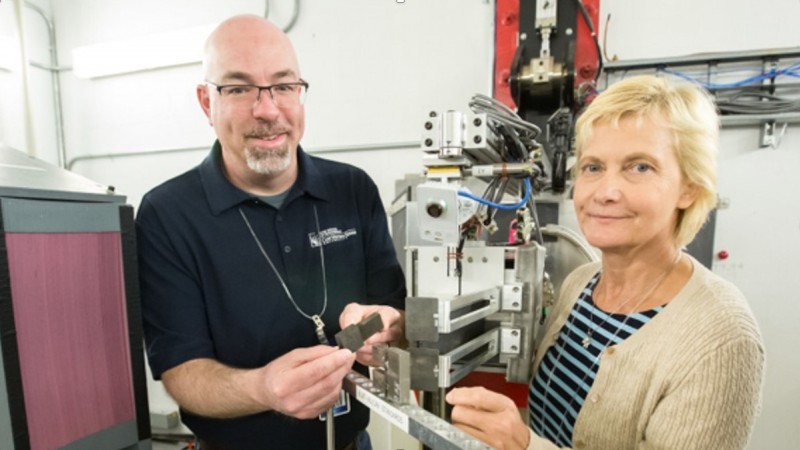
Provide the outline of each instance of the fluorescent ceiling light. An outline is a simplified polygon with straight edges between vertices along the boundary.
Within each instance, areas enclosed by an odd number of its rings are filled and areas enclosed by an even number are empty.
[[[11,37],[7,36],[0,36],[0,71],[18,71],[20,64],[21,55],[20,54],[20,49],[17,41]]]
[[[156,34],[76,48],[72,52],[73,73],[80,78],[95,78],[200,62],[202,58],[203,48],[206,39],[216,25],[203,26]]]

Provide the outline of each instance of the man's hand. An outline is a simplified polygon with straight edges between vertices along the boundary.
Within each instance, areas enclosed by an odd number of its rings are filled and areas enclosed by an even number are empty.
[[[334,405],[338,399],[342,385],[342,381],[351,368],[355,360],[355,355],[349,350],[320,345],[315,347],[296,349],[276,359],[261,369],[257,371],[261,384],[260,400],[271,409],[299,419],[314,418]]]
[[[300,419],[313,418],[333,405],[338,398],[343,380],[355,361],[355,354],[348,350],[322,345],[313,347],[296,349],[259,368],[249,369],[229,367],[213,359],[203,358],[187,361],[164,372],[162,379],[167,390],[181,407],[202,416],[217,418],[235,418],[272,410]]]
[[[372,357],[372,346],[375,344],[385,343],[391,345],[404,347],[406,343],[404,332],[405,324],[405,313],[388,306],[378,305],[363,305],[355,303],[350,303],[345,308],[341,314],[339,320],[342,329],[352,324],[358,323],[376,311],[381,317],[384,326],[383,330],[373,335],[365,341],[365,345],[358,350],[356,354],[356,358],[361,364],[368,365],[376,365]]]
[[[465,432],[499,450],[520,449],[527,448],[530,438],[529,429],[522,420],[520,413],[513,401],[507,397],[480,387],[471,388],[457,388],[450,391],[446,397],[446,401],[454,406],[451,415],[453,425]]]

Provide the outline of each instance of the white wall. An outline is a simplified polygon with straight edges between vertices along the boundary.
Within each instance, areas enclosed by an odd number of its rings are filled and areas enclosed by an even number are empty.
[[[55,115],[53,105],[53,92],[51,88],[51,72],[37,67],[28,66],[23,70],[21,56],[20,40],[24,40],[29,60],[46,66],[50,65],[48,34],[46,23],[39,14],[28,7],[22,7],[23,26],[19,27],[16,20],[16,2],[0,2],[0,40],[4,41],[0,49],[3,53],[0,57],[0,141],[50,162],[57,163],[57,153],[55,127]],[[50,5],[48,0],[28,1],[49,13]],[[26,120],[26,114],[30,114],[30,120]]]
[[[800,3],[796,0],[673,0],[668,2],[653,0],[601,0],[601,21],[604,27],[607,15],[612,14],[608,28],[607,53],[612,59],[615,54],[622,60],[676,56],[725,51],[739,51],[800,46],[800,34],[792,21],[800,17]],[[789,18],[788,24],[778,18]]]
[[[394,180],[421,168],[419,151],[394,145],[419,139],[420,125],[428,110],[463,109],[474,92],[489,93],[491,86],[494,2],[483,0],[406,0],[403,5],[391,0],[338,0],[302,2],[298,21],[289,34],[296,47],[304,77],[310,81],[305,148],[314,149],[370,144],[384,144],[387,149],[329,153],[329,157],[362,166],[377,182],[386,205],[394,195]],[[716,249],[729,251],[731,259],[715,262],[714,271],[735,282],[747,296],[762,328],[769,353],[764,408],[750,448],[792,448],[798,423],[794,409],[800,401],[800,353],[794,351],[794,330],[800,321],[800,305],[791,294],[800,291],[800,277],[789,275],[800,269],[797,251],[800,247],[800,208],[797,201],[800,141],[800,126],[791,124],[779,150],[757,150],[758,132],[754,127],[723,130],[720,172],[720,196],[730,199],[730,208],[719,212]],[[67,157],[190,148],[199,150],[177,154],[76,161],[73,170],[100,182],[113,185],[136,206],[146,190],[198,163],[214,137],[194,99],[194,86],[201,78],[199,64],[82,81],[65,71],[62,76]],[[672,0],[601,0],[601,38],[607,13],[611,13],[606,52],[624,60],[685,55],[695,53],[799,46],[797,23],[779,24],[800,17],[800,0]],[[235,13],[263,13],[264,1],[158,0],[39,0],[55,17],[61,65],[70,65],[72,48],[215,23]],[[0,71],[0,139],[24,145],[20,127],[17,74]],[[35,134],[42,158],[55,163],[53,122],[48,80],[35,80]],[[39,18],[26,11],[27,32],[35,61],[46,62],[46,35]],[[292,0],[271,0],[273,19],[284,24],[291,15]],[[161,388],[151,385],[151,402],[155,410],[171,407]],[[0,2],[0,36],[10,34],[9,1]]]
[[[722,133],[719,172],[719,195],[731,206],[718,211],[714,252],[727,251],[731,256],[726,260],[715,259],[713,266],[714,272],[735,283],[747,297],[763,333],[767,355],[767,367],[762,411],[748,449],[797,448],[798,425],[797,407],[800,402],[800,355],[795,348],[798,339],[794,336],[800,317],[800,303],[796,298],[800,288],[800,278],[794,275],[800,268],[800,203],[797,198],[800,187],[800,123],[790,124],[779,149],[758,149],[759,132],[757,127],[724,128]],[[602,21],[611,13],[606,52],[611,57],[617,55],[621,60],[646,59],[725,51],[740,51],[800,46],[800,34],[796,23],[781,26],[775,17],[800,18],[800,1],[794,0],[706,0],[701,2],[685,0],[667,2],[619,0],[601,0]]]
[[[417,150],[392,150],[392,143],[418,141],[425,113],[432,109],[464,109],[471,94],[488,91],[491,81],[493,4],[484,0],[441,0],[434,2],[410,1],[400,5],[390,0],[349,0],[332,2],[301,2],[300,16],[289,34],[299,55],[302,74],[311,84],[306,106],[307,122],[303,146],[309,150],[356,145],[386,144],[387,151],[337,153],[333,159],[357,158],[376,180],[386,200],[394,192],[393,180],[420,168]],[[195,147],[202,149],[186,155],[77,162],[73,169],[98,181],[116,186],[135,205],[146,190],[203,159],[214,136],[195,100],[194,87],[202,79],[199,63],[181,67],[89,80],[64,76],[64,97],[69,109],[66,119],[67,149],[71,156]],[[53,3],[59,27],[59,49],[66,60],[74,47],[219,22],[233,13],[262,13],[264,1],[241,0],[226,2],[178,0],[163,2],[155,0],[135,2],[119,1],[79,0]],[[271,1],[271,15],[279,25],[288,22],[293,1]]]

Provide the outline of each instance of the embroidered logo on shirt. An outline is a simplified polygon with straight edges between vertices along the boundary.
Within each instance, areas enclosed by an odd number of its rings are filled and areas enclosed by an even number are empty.
[[[332,243],[343,241],[357,234],[356,228],[351,228],[343,231],[335,227],[320,231],[319,233],[313,232],[308,234],[311,247],[315,248],[321,245],[328,245]]]

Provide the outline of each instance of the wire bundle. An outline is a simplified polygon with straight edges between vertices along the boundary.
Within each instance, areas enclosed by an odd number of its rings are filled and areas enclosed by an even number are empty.
[[[542,132],[539,127],[522,119],[512,110],[502,103],[485,95],[477,94],[469,101],[469,107],[473,112],[487,114],[487,126],[502,140],[494,148],[503,163],[522,162],[527,162],[531,159],[530,152],[542,146],[534,139]],[[513,191],[518,191],[518,185],[514,183],[505,175],[495,177],[490,180],[486,189],[481,196],[476,196],[464,191],[458,193],[461,196],[469,198],[481,204],[479,211],[477,215],[482,218],[484,226],[489,226],[493,221],[498,210],[516,210],[526,207],[532,208],[537,231],[538,233],[538,221],[535,212],[531,176],[539,171],[534,171],[522,176],[521,182],[524,192],[521,199],[515,204],[500,204],[504,195]]]
[[[800,98],[797,94],[800,89],[800,83],[773,83],[777,78],[785,77],[800,78],[800,63],[796,63],[787,67],[781,68],[773,68],[767,71],[762,71],[757,75],[726,83],[717,83],[705,82],[686,73],[661,67],[661,72],[676,76],[701,86],[715,94],[717,106],[722,114],[772,114],[800,112]],[[762,84],[769,80],[772,84]],[[775,94],[780,90],[783,95]]]
[[[541,133],[541,129],[537,126],[520,118],[516,113],[501,102],[491,97],[481,94],[475,94],[469,102],[469,106],[472,111],[476,113],[485,113],[489,119],[497,124],[505,125],[516,130],[520,138],[524,140],[528,140],[530,144],[538,146],[535,142],[534,138]]]
[[[699,85],[709,90],[714,90],[736,88],[748,86],[768,80],[773,80],[780,77],[785,76],[800,78],[800,62],[782,69],[778,68],[773,68],[769,71],[763,72],[758,75],[746,78],[738,81],[727,83],[716,83],[704,82],[685,73],[678,71],[665,68],[661,68],[660,71],[666,73],[679,77]]]
[[[722,114],[772,114],[800,112],[800,98],[796,98],[792,99],[756,90],[744,90],[728,95],[722,95],[718,94],[716,102],[719,109]]]

